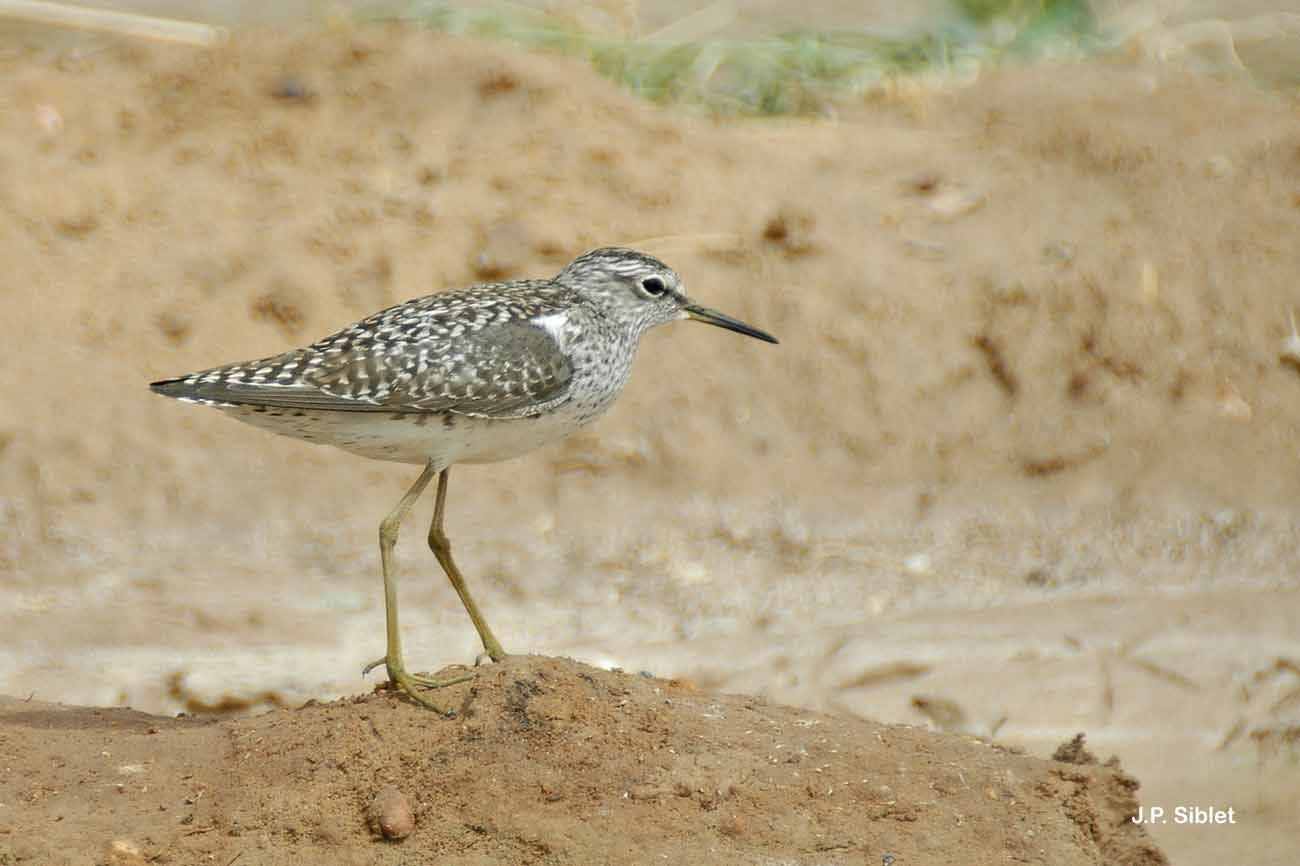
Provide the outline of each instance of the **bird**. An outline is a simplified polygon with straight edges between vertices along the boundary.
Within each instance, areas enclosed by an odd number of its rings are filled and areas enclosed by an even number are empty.
[[[153,393],[214,408],[238,420],[284,436],[335,447],[368,458],[423,466],[420,475],[378,526],[386,615],[386,653],[362,671],[385,665],[390,684],[424,707],[451,716],[428,692],[473,678],[473,672],[439,679],[407,670],[402,653],[394,549],[402,521],[436,475],[435,511],[426,540],[471,619],[489,659],[500,663],[507,655],[475,601],[453,557],[444,522],[450,468],[457,464],[489,463],[510,459],[564,438],[606,413],[627,383],[640,340],[653,327],[680,320],[699,321],[776,345],[775,336],[689,299],[679,275],[656,257],[624,247],[601,247],[578,256],[553,277],[488,283],[426,295],[389,307],[302,348],[256,360],[233,363],[150,383]]]

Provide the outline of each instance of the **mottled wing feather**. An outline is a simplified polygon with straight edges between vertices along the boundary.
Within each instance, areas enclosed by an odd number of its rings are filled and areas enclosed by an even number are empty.
[[[510,417],[537,413],[565,395],[573,373],[572,364],[549,333],[525,320],[495,324],[477,331],[463,333],[449,346],[396,342],[359,353],[346,352],[310,368],[304,378],[324,396],[352,404],[363,403],[376,409],[424,412],[447,412],[488,417]]]
[[[154,383],[153,390],[177,398],[212,403],[230,403],[312,411],[453,413],[496,418],[523,417],[541,412],[565,400],[573,372],[570,361],[550,332],[532,321],[562,310],[573,302],[568,292],[555,285],[523,281],[422,298],[381,312],[308,347],[261,360],[215,368],[177,379]]]

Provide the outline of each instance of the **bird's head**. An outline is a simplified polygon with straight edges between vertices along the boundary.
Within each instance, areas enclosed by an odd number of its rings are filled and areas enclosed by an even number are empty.
[[[587,252],[573,261],[556,277],[556,281],[574,289],[596,304],[612,319],[631,328],[637,336],[654,326],[681,319],[693,319],[772,343],[779,342],[767,333],[719,312],[695,303],[684,294],[681,279],[671,268],[654,257],[627,248],[607,247]]]

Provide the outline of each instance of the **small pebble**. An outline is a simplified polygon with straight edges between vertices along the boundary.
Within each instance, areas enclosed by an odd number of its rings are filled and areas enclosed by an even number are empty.
[[[928,553],[921,552],[907,556],[904,560],[904,568],[910,573],[918,575],[928,574],[932,569],[932,560]]]
[[[370,812],[371,822],[377,830],[386,839],[399,840],[404,838],[412,832],[415,823],[413,811],[409,800],[399,789],[392,785],[387,785],[378,792],[371,804]]]
[[[147,862],[139,845],[128,839],[116,839],[111,842],[108,849],[108,863],[112,866],[143,866]]]
[[[35,117],[37,125],[45,135],[50,136],[58,134],[64,127],[63,115],[52,105],[45,102],[36,106],[35,111]]]
[[[971,213],[983,207],[986,202],[986,197],[981,194],[958,188],[944,189],[932,196],[926,205],[936,219],[943,221],[950,221]]]
[[[286,102],[304,104],[312,102],[315,98],[315,94],[303,81],[291,75],[280,78],[271,89],[271,94],[273,98]]]

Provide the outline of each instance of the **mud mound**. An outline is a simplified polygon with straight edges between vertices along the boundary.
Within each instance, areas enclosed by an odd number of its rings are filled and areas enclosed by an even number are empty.
[[[1129,819],[1136,809],[1136,781],[1115,768],[1044,761],[961,737],[820,715],[745,697],[701,693],[688,683],[607,671],[564,660],[523,656],[483,671],[475,682],[449,689],[444,696],[458,707],[457,718],[444,721],[387,692],[223,722],[7,700],[0,708],[7,767],[0,858],[7,863],[201,863],[279,864],[300,863],[877,863],[890,854],[897,863],[1042,862],[1056,864],[1162,864],[1166,860]]]

